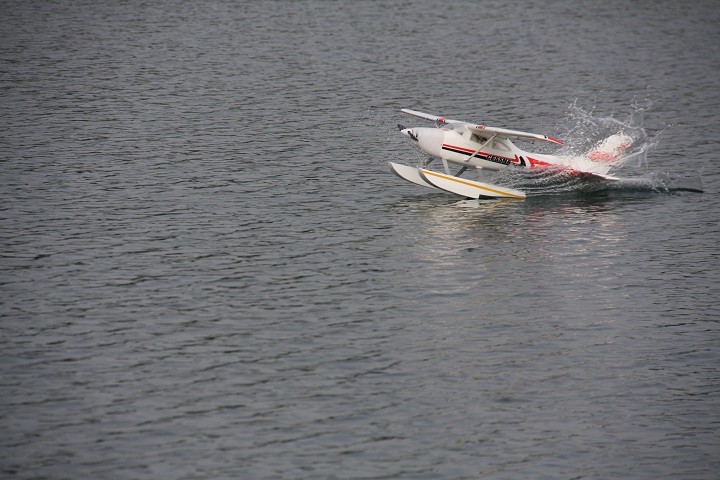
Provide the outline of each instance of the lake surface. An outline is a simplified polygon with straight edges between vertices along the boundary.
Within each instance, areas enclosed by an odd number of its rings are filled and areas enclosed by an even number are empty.
[[[5,478],[212,479],[714,479],[720,470],[720,169],[717,152],[720,135],[720,11],[715,2],[587,1],[510,2],[352,1],[129,1],[4,1],[0,26],[0,476]],[[399,113],[401,107],[558,137],[577,150],[614,129],[633,131],[638,140],[620,173],[631,180],[612,187],[518,177],[534,193],[523,201],[468,201],[408,184],[388,172],[387,161],[415,164],[423,160],[396,129],[426,123]]]

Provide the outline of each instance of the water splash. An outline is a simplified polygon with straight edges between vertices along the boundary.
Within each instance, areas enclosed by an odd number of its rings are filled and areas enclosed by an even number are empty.
[[[591,150],[605,139],[615,135],[625,136],[631,138],[631,144],[616,164],[616,169],[631,167],[648,168],[647,153],[656,146],[663,131],[661,131],[650,137],[644,128],[644,112],[652,107],[652,102],[647,99],[640,100],[634,99],[630,106],[630,110],[622,119],[613,115],[607,116],[595,116],[592,110],[586,110],[580,106],[576,100],[569,106],[567,115],[560,125],[561,130],[566,130],[564,137],[567,144],[555,154],[562,155],[582,155]]]
[[[644,112],[652,107],[652,102],[648,99],[635,99],[631,102],[629,112],[621,117],[596,115],[593,111],[582,108],[576,99],[569,107],[567,116],[559,123],[558,131],[566,131],[562,136],[566,143],[562,148],[551,153],[562,156],[585,156],[592,151],[606,139],[613,136],[622,136],[631,139],[629,146],[614,163],[610,174],[621,180],[608,181],[597,179],[591,179],[560,169],[535,170],[511,169],[500,173],[495,179],[498,183],[522,190],[529,194],[557,194],[571,192],[626,191],[651,191],[660,192],[689,191],[702,192],[702,186],[699,175],[681,176],[652,171],[648,155],[659,142],[663,130],[649,136],[644,127]]]

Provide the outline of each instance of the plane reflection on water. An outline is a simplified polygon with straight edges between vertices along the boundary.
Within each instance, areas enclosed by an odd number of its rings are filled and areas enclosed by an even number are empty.
[[[623,243],[626,239],[629,225],[615,211],[619,208],[624,210],[627,205],[624,199],[613,199],[613,195],[577,195],[572,197],[548,196],[530,200],[463,200],[438,206],[438,196],[420,197],[402,202],[403,209],[410,208],[418,213],[420,230],[414,232],[416,246],[412,251],[426,264],[444,276],[449,272],[456,272],[481,290],[489,283],[500,281],[507,285],[513,284],[517,279],[539,274],[537,281],[547,282],[567,275],[584,276],[583,268],[594,269],[593,274],[611,265],[617,256],[623,253]]]

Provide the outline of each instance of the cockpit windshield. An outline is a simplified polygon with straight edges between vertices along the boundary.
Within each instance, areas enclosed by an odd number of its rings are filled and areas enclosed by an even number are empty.
[[[435,125],[439,128],[442,128],[453,131],[461,135],[465,134],[465,128],[462,123],[446,123],[437,121]]]
[[[465,133],[465,127],[461,124],[452,124],[452,128],[456,133],[461,134],[461,135]]]

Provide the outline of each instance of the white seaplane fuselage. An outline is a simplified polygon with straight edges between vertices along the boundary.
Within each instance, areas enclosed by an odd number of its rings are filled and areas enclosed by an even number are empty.
[[[499,170],[512,166],[526,166],[530,162],[540,162],[550,164],[549,159],[541,158],[545,155],[529,154],[516,146],[508,139],[504,139],[483,137],[465,128],[461,125],[449,125],[439,128],[432,128],[420,127],[404,129],[400,132],[416,142],[419,149],[432,157],[439,158],[454,164],[490,170]]]
[[[484,136],[466,128],[461,124],[449,124],[440,128],[417,127],[404,129],[401,133],[416,142],[418,148],[428,155],[459,165],[496,171],[510,167],[545,168],[555,166],[561,169],[571,169],[583,173],[606,174],[612,167],[610,163],[592,161],[588,155],[576,156],[559,156],[525,151],[508,139],[489,134]],[[554,143],[563,144],[560,140],[551,139]]]
[[[427,127],[401,128],[401,133],[413,141],[418,148],[433,159],[441,159],[445,171],[439,172],[423,168],[409,167],[390,162],[391,171],[404,179],[417,184],[475,198],[483,196],[524,198],[525,194],[521,191],[459,177],[468,169],[493,171],[519,167],[534,169],[555,168],[569,173],[613,180],[615,177],[607,175],[617,158],[629,145],[632,139],[621,134],[608,138],[591,151],[581,155],[552,155],[525,151],[513,143],[510,138],[526,141],[540,140],[563,146],[562,141],[548,136],[467,123],[409,110],[402,112],[438,122],[438,127]],[[449,163],[462,167],[458,173],[451,174]]]

